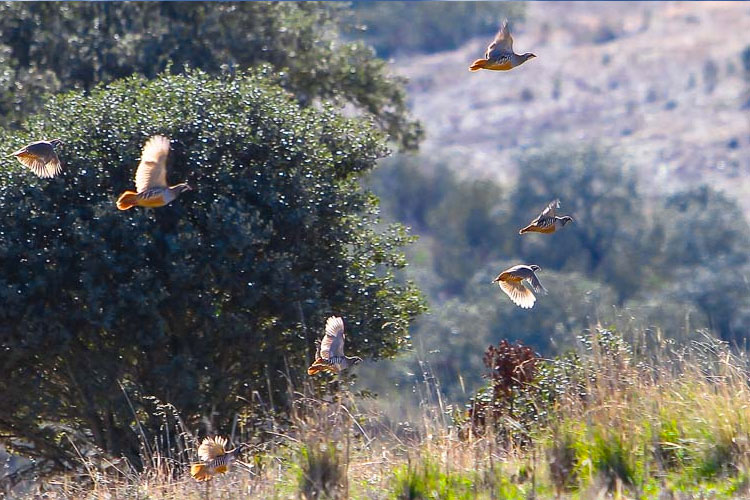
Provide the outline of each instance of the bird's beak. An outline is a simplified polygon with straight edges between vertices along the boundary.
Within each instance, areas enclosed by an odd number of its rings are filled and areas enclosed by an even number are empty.
[[[186,190],[188,191],[192,191],[193,189],[192,187],[186,184]]]

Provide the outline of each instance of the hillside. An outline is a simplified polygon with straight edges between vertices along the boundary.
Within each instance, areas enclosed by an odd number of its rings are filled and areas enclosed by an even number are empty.
[[[553,142],[572,143],[595,140],[617,147],[658,190],[676,188],[680,184],[704,181],[730,189],[736,196],[745,192],[750,164],[750,111],[741,109],[747,87],[740,57],[750,39],[726,33],[750,33],[750,5],[733,2],[700,3],[644,2],[628,3],[532,2],[527,5],[527,23],[514,27],[514,48],[519,52],[532,51],[539,57],[509,73],[482,71],[472,74],[466,69],[472,60],[481,56],[489,40],[475,38],[456,51],[398,59],[394,67],[409,79],[414,114],[424,122],[428,137],[421,148],[427,155],[458,156],[467,176],[487,176],[503,181],[515,178],[514,158],[521,151]],[[711,68],[715,68],[715,84],[712,90]]]

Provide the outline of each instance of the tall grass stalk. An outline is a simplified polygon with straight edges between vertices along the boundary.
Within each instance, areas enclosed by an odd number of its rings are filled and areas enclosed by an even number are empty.
[[[750,465],[750,396],[747,355],[707,335],[681,347],[656,332],[630,330],[625,336],[596,324],[582,337],[575,364],[566,359],[566,368],[575,375],[562,379],[553,400],[533,401],[543,418],[526,422],[520,412],[497,419],[480,432],[472,427],[461,407],[448,405],[441,394],[439,378],[425,362],[421,379],[414,389],[420,411],[418,418],[396,423],[387,417],[387,401],[362,400],[349,393],[343,380],[332,380],[324,396],[309,384],[296,389],[289,378],[290,415],[258,422],[249,413],[237,415],[232,428],[238,442],[251,443],[251,449],[230,472],[211,481],[210,498],[328,498],[332,499],[471,498],[592,498],[602,494],[615,498],[663,498],[738,497],[747,496]],[[47,498],[142,498],[187,500],[205,498],[209,491],[186,474],[190,462],[196,460],[197,432],[187,429],[175,408],[154,401],[154,414],[164,422],[162,436],[144,436],[144,470],[137,471],[122,459],[107,457],[77,440],[81,471],[57,477],[35,488],[46,490]],[[507,440],[509,427],[524,434],[522,440]],[[274,409],[275,404],[254,398],[251,403]],[[559,380],[535,380],[539,387]],[[541,376],[556,377],[554,369]],[[29,496],[39,492],[26,488]]]

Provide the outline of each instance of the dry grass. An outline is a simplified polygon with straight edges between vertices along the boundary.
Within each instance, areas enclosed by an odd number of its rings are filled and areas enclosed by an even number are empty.
[[[123,465],[82,460],[81,476],[65,476],[45,484],[43,498],[106,499],[129,498],[171,499],[262,498],[344,499],[461,498],[667,498],[736,498],[750,494],[747,479],[750,468],[750,393],[746,358],[710,337],[683,347],[642,334],[626,342],[618,334],[599,328],[581,345],[578,383],[565,388],[550,406],[551,418],[534,423],[501,418],[496,427],[482,432],[469,428],[461,413],[444,406],[434,390],[423,388],[421,418],[409,422],[391,423],[383,413],[345,392],[320,398],[297,392],[290,425],[267,431],[263,445],[256,445],[230,473],[205,485],[195,483],[186,473],[187,463],[154,453],[149,470],[139,474]],[[529,436],[531,444],[520,444],[506,439],[508,427]],[[187,446],[193,437],[183,434]]]

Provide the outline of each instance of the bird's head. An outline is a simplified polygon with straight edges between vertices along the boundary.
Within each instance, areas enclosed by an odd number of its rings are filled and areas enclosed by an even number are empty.
[[[64,144],[61,139],[57,138],[56,138],[49,141],[52,146],[52,147],[56,147],[64,145]]]
[[[361,362],[362,362],[362,358],[361,358],[357,356],[353,356],[355,357],[350,357],[349,360],[351,364],[351,365],[355,365]]]
[[[565,216],[561,217],[561,222],[564,227],[568,222],[572,222],[575,220],[570,216]]]
[[[536,57],[536,55],[532,53],[526,53],[522,55],[522,58],[524,62],[528,60]]]
[[[529,266],[532,271],[535,272],[541,271],[541,267],[537,265],[531,265]]]

